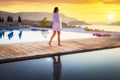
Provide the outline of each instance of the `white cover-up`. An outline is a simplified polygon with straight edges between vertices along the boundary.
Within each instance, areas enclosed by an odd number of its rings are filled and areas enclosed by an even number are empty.
[[[62,27],[60,15],[58,13],[54,13],[52,17],[53,17],[53,27],[52,27],[54,31],[60,31]]]

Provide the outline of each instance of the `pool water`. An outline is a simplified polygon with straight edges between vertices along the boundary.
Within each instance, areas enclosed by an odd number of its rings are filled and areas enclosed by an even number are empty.
[[[0,64],[0,80],[120,80],[120,48],[113,48],[115,49],[111,49],[96,51],[82,53],[78,53],[74,54],[57,56],[44,58],[29,60],[15,62]]]
[[[12,29],[11,31],[11,29],[7,30],[9,29],[5,30],[7,29],[3,30],[0,30],[0,44],[5,44],[18,43],[29,42],[44,41],[49,41],[50,37],[52,34],[52,30],[38,29],[32,28],[34,29],[15,29],[17,30]],[[61,39],[63,40],[74,39],[79,39],[83,38],[81,39],[88,38],[92,38],[94,37],[95,39],[95,36],[91,36],[93,35],[89,33],[80,33],[76,32],[62,31],[61,35]],[[57,40],[57,36],[53,39],[56,40]]]

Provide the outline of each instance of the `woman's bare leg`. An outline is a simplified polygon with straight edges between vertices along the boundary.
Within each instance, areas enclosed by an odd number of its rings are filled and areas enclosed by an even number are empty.
[[[62,46],[61,43],[60,36],[61,32],[59,31],[57,31],[58,37],[58,46]]]
[[[52,47],[51,43],[56,34],[56,31],[53,31],[53,33],[51,37],[49,42],[49,46]]]

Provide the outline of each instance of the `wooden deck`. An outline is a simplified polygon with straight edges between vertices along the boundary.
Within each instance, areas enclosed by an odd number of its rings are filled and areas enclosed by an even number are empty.
[[[4,63],[7,62],[23,60],[39,58],[44,57],[59,55],[71,54],[79,52],[84,52],[98,50],[112,48],[120,47],[120,37],[111,37],[107,38],[98,38],[84,39],[70,40],[62,41],[63,46],[57,46],[55,43],[57,42],[53,42],[53,47],[49,47],[47,43],[48,42],[37,42],[25,43],[9,44],[0,44],[0,63]]]

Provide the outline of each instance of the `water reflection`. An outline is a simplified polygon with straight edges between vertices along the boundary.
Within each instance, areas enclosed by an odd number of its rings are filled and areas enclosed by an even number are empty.
[[[120,53],[120,48],[117,48],[113,49],[101,50],[99,51],[87,52],[83,54],[79,53],[77,54],[73,54],[60,56],[56,56],[45,58],[36,59],[23,61],[14,62],[2,64],[0,64],[0,80],[120,80],[120,56],[119,51]],[[16,78],[18,79],[15,79]]]
[[[53,62],[53,74],[54,80],[60,80],[62,67],[60,56],[54,57],[56,56],[52,56]]]
[[[9,33],[8,32],[0,32],[0,39],[4,38],[6,33],[8,36],[7,36],[10,41],[13,37],[19,37],[19,39],[22,39],[22,36],[23,36],[23,31],[21,31],[21,30],[18,32],[18,31],[12,31],[12,32],[9,32]],[[48,34],[49,34],[48,30],[40,30],[40,32],[44,38],[47,38]],[[24,35],[26,36],[26,34],[29,34],[25,32]],[[36,32],[36,31],[32,31],[31,33]],[[18,35],[16,36],[16,35]],[[8,34],[7,33],[8,33]],[[36,35],[36,34],[35,35]]]
[[[14,34],[13,32],[10,32],[8,35],[9,40],[12,39],[12,38]]]
[[[5,36],[5,32],[3,32],[3,38]]]
[[[3,32],[1,32],[0,35],[0,39],[2,39],[3,38],[5,33]]]
[[[22,36],[22,31],[20,31],[18,35],[19,37],[20,40]]]
[[[48,30],[41,30],[41,35],[42,33],[43,37],[47,38],[48,33],[49,34]]]

